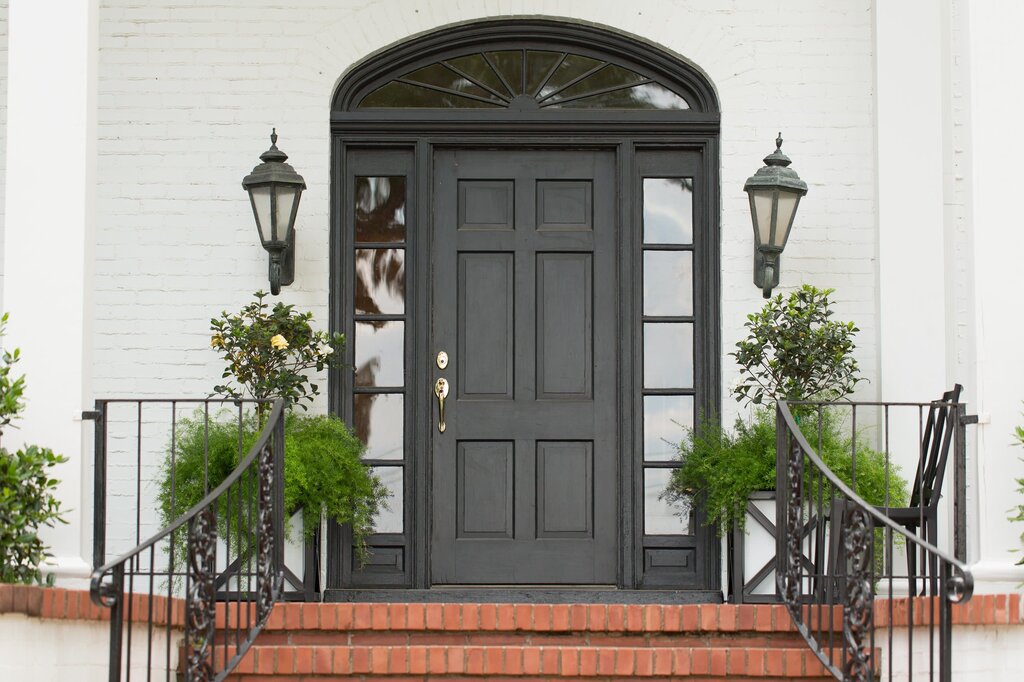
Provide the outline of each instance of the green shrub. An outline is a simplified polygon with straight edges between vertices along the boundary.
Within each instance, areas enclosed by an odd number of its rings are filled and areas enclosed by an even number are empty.
[[[43,582],[39,566],[49,554],[39,534],[40,527],[53,527],[57,522],[62,523],[60,503],[53,494],[59,482],[49,472],[56,466],[67,461],[65,457],[55,454],[52,450],[29,444],[23,449],[11,453],[5,448],[0,448],[0,583],[32,583]],[[0,358],[0,432],[19,416],[24,407],[25,376],[13,377],[10,371],[20,358],[19,348],[9,352],[4,350]],[[0,319],[0,339],[4,335],[8,317],[6,313]],[[52,584],[53,575],[48,575],[46,583]]]
[[[289,412],[285,419],[285,474],[284,489],[286,518],[303,508],[311,514],[313,522],[304,526],[305,533],[310,536],[318,525],[319,510],[338,523],[351,525],[358,558],[365,559],[367,537],[372,531],[372,523],[381,506],[386,506],[387,490],[360,458],[365,447],[340,419],[332,416],[311,416]],[[163,524],[168,524],[203,499],[206,492],[228,477],[258,438],[257,417],[251,413],[242,417],[241,430],[237,414],[226,410],[221,415],[212,415],[207,428],[202,409],[191,417],[178,420],[174,452],[169,450],[162,467],[158,496]],[[217,529],[222,536],[230,529],[232,537],[246,537],[255,523],[246,514],[256,506],[243,503],[241,517],[235,490],[233,494],[232,513],[228,513],[226,496],[222,496],[218,517],[223,525],[230,518],[232,526]],[[256,485],[246,482],[238,488],[256,496]],[[239,520],[245,530],[244,536],[239,535]],[[204,479],[204,469],[208,471],[208,483]]]
[[[776,489],[776,439],[774,410],[756,409],[750,422],[738,418],[733,433],[706,419],[699,431],[687,430],[679,446],[681,466],[676,470],[662,498],[671,503],[699,495],[707,516],[707,522],[723,534],[732,526],[744,527],[747,499],[753,491]],[[886,503],[886,466],[884,454],[872,449],[858,433],[856,448],[856,487],[853,486],[852,436],[845,430],[838,415],[825,409],[821,421],[821,448],[818,447],[818,417],[814,413],[802,415],[801,429],[824,462],[836,475],[868,502],[879,506]],[[890,463],[888,470],[889,506],[904,506],[907,502],[907,484],[898,474],[900,468]],[[817,485],[814,476],[806,485]],[[813,487],[807,497],[816,498]]]

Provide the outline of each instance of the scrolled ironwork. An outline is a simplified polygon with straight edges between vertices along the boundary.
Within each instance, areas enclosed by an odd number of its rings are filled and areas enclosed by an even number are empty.
[[[272,449],[269,444],[261,450],[259,458],[259,491],[258,544],[257,551],[258,583],[257,614],[260,621],[264,620],[269,614],[275,602],[277,582],[274,572],[273,558],[275,541],[283,541],[274,537],[273,497],[274,487],[274,461]]]
[[[187,681],[192,682],[212,682],[214,674],[211,652],[215,630],[216,593],[214,584],[216,576],[217,520],[212,504],[198,514],[191,525],[189,537],[188,573],[189,585],[186,606]]]
[[[793,440],[789,450],[787,464],[788,499],[786,506],[787,515],[786,520],[786,555],[784,597],[787,603],[796,603],[799,599],[801,575],[801,561],[803,557],[802,540],[802,517],[803,458],[797,443]]]
[[[847,583],[843,629],[848,652],[846,664],[846,679],[858,682],[870,682],[872,678],[872,653],[870,643],[874,597],[871,584],[872,540],[871,524],[868,515],[863,509],[851,508],[846,515],[844,544],[848,566]]]
[[[883,491],[874,491],[887,505],[872,506],[825,464],[797,423],[788,402],[778,402],[777,463],[779,490],[776,524],[780,536],[776,561],[777,588],[796,628],[826,670],[841,681],[864,682],[897,674],[903,679],[952,680],[952,638],[953,606],[969,599],[973,591],[973,578],[967,565],[935,546],[934,524],[923,531],[924,511],[888,506],[900,500],[899,489],[891,489],[889,473]],[[920,451],[935,456],[953,439],[952,428],[962,428],[962,422],[942,419],[962,406],[945,398],[932,403],[800,403],[800,413],[820,415],[809,428],[821,428],[824,409],[850,410],[850,432],[838,439],[852,449],[845,454],[849,461],[838,459],[841,453],[829,451],[830,460],[849,465],[844,475],[856,477],[858,448],[871,451],[857,429],[857,408],[879,410],[882,453],[874,452],[880,466],[889,466],[888,438],[890,410],[905,409],[920,420],[916,425],[921,441]],[[923,489],[920,479],[932,470],[922,462],[914,490]],[[836,416],[827,424],[845,423]],[[935,486],[933,495],[941,495],[941,486]],[[926,585],[926,594],[919,594],[919,585]],[[900,427],[902,434],[912,430],[906,426]],[[825,442],[819,429],[817,442]],[[882,662],[893,669],[882,670]]]

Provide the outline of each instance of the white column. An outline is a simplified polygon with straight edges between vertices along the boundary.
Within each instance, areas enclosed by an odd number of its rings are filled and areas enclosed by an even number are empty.
[[[944,46],[943,3],[935,0],[904,0],[874,3],[876,50],[879,266],[880,356],[880,399],[887,401],[927,401],[937,398],[953,384],[946,376],[946,329],[943,158],[943,50]]]
[[[976,356],[975,360],[976,410],[984,420],[977,428],[977,492],[978,506],[976,578],[982,591],[1015,591],[1024,580],[1024,567],[1015,566],[1024,547],[1020,537],[1024,524],[1008,522],[1008,509],[1024,502],[1024,496],[1016,492],[1014,479],[1024,477],[1023,448],[1013,446],[1013,428],[1024,423],[1024,214],[1019,169],[1024,156],[1024,133],[1019,116],[1024,107],[1024,94],[1010,75],[1024,71],[1024,58],[1020,50],[1020,29],[1024,24],[1024,4],[981,0],[967,4],[968,48],[970,79],[971,195],[974,291]]]
[[[9,11],[9,58],[5,228],[4,241],[4,308],[11,315],[5,346],[21,348],[23,358],[17,369],[27,375],[27,408],[17,430],[8,430],[3,443],[10,448],[29,442],[52,448],[70,459],[55,474],[61,481],[58,493],[68,524],[43,533],[53,555],[50,570],[65,578],[85,577],[91,564],[91,448],[84,447],[86,432],[91,433],[91,425],[81,423],[80,414],[87,398],[91,369],[88,359],[95,172],[95,84],[97,40],[97,0],[11,0]]]

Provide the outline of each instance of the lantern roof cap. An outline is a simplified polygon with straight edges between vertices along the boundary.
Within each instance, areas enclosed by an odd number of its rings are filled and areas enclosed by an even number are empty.
[[[788,167],[791,163],[791,159],[781,151],[781,147],[783,140],[780,132],[776,140],[776,149],[762,160],[766,164],[745,182],[744,191],[748,192],[754,189],[772,188],[776,187],[798,192],[802,195],[806,194],[808,188],[806,183],[800,179],[796,171]]]
[[[277,139],[276,128],[272,128],[271,147],[260,156],[262,163],[255,166],[252,172],[244,178],[242,182],[243,188],[247,189],[251,186],[263,184],[274,183],[301,185],[302,189],[306,188],[304,180],[294,169],[290,164],[285,163],[288,156],[276,146]]]

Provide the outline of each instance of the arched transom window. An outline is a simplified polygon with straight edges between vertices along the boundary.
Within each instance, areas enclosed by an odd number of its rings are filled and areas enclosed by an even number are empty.
[[[478,52],[442,60],[413,69],[373,90],[358,103],[357,108],[475,108],[562,109],[687,110],[691,108],[688,98],[659,83],[650,75],[596,58],[570,52],[523,49]]]

